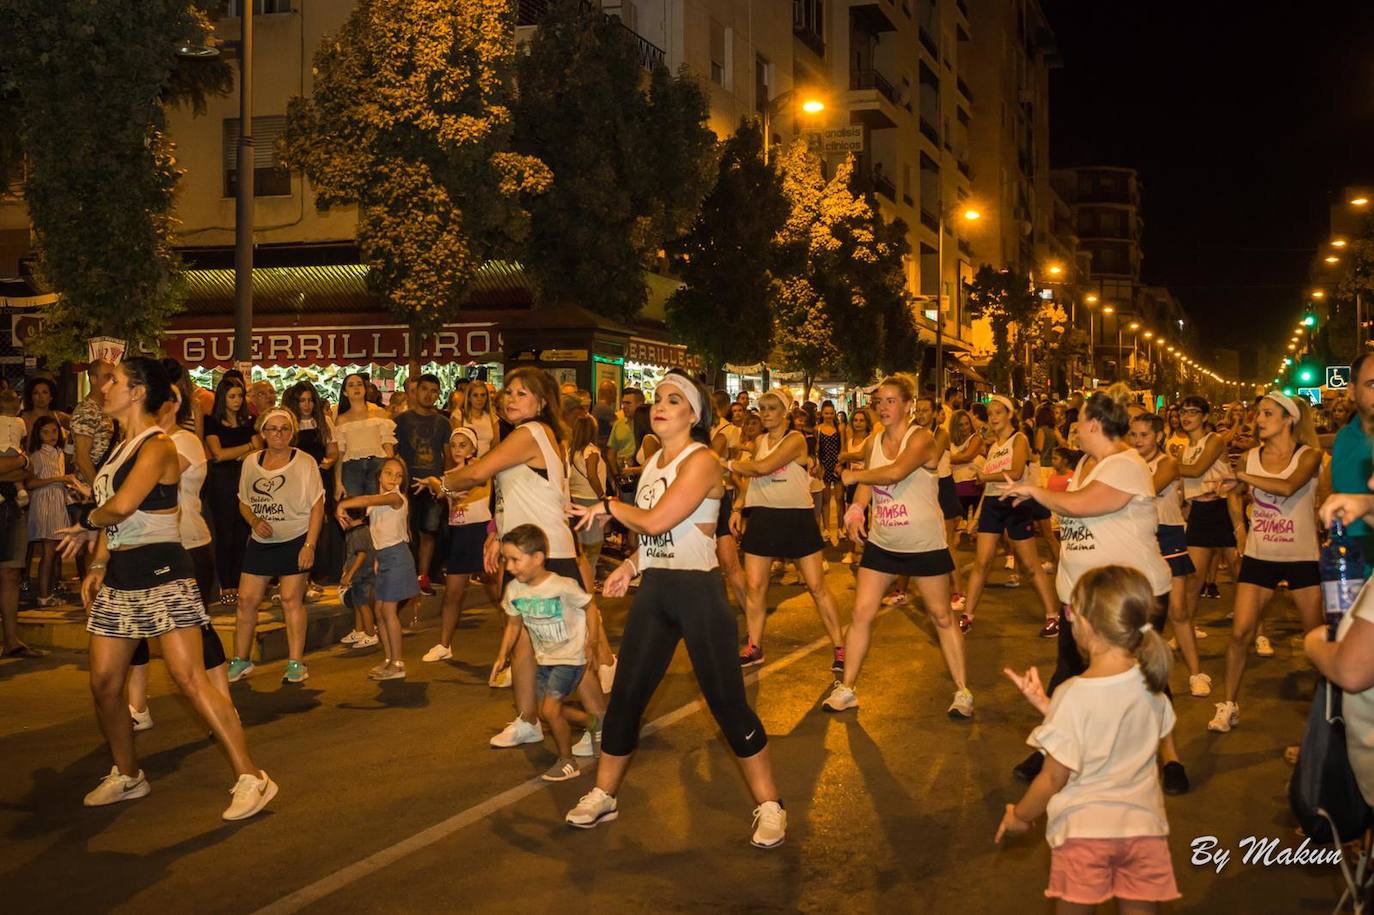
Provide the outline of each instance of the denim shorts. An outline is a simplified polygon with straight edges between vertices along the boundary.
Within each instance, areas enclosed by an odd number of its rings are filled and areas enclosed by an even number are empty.
[[[375,457],[364,458],[344,461],[342,465],[342,482],[348,497],[377,494],[378,490],[378,476],[383,458]]]
[[[546,696],[557,699],[565,698],[571,695],[577,688],[585,671],[585,665],[538,665],[536,677],[536,698],[541,699]]]

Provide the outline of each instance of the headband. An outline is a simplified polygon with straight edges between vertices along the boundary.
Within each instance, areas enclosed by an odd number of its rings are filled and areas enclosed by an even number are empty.
[[[683,376],[672,373],[667,375],[659,382],[658,387],[671,386],[679,390],[688,401],[697,419],[701,419],[704,415],[701,394],[696,386]]]
[[[790,412],[794,399],[790,390],[785,387],[778,387],[765,392],[760,398],[771,396],[779,400],[784,412]]]
[[[289,409],[282,407],[273,407],[261,415],[258,420],[257,427],[260,432],[269,419],[276,415],[285,416],[290,424],[293,436],[299,429],[299,425],[295,416]]]
[[[1015,408],[1011,400],[1003,395],[995,394],[990,396],[989,402],[997,402],[1001,404],[1007,409],[1008,413],[1014,416],[1016,412]]]
[[[1300,410],[1295,401],[1277,389],[1274,389],[1267,392],[1263,398],[1271,399],[1281,407],[1295,420],[1299,420],[1301,416]]]
[[[472,444],[475,450],[480,448],[478,437],[474,430],[466,426],[462,426],[453,430],[450,437],[450,441],[461,435],[468,439]]]

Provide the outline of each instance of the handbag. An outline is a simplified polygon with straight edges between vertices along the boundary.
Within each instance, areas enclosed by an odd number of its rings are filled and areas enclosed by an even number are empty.
[[[1290,778],[1289,791],[1290,806],[1305,835],[1318,844],[1344,843],[1359,838],[1374,821],[1370,806],[1366,803],[1352,769],[1347,749],[1345,723],[1341,716],[1342,691],[1324,679],[1319,680],[1305,729],[1298,761]]]

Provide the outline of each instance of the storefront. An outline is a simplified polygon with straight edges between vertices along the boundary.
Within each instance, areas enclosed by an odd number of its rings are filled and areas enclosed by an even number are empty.
[[[693,374],[700,371],[700,360],[689,355],[684,346],[638,337],[631,337],[627,343],[624,367],[625,373],[625,385],[637,387],[644,392],[646,399],[651,401],[656,386],[670,368],[684,369]]]

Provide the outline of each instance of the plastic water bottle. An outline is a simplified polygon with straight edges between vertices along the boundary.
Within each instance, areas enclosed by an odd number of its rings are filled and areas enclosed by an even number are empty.
[[[1338,627],[1343,617],[1352,607],[1367,578],[1367,569],[1361,553],[1347,531],[1344,523],[1338,518],[1332,520],[1329,537],[1321,551],[1319,564],[1329,641],[1334,641]]]

